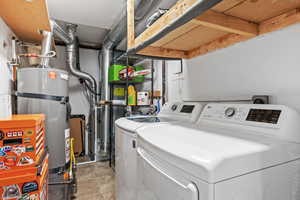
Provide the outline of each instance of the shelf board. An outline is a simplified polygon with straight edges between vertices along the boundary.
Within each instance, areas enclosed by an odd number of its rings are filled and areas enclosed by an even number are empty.
[[[128,82],[124,81],[113,81],[115,82],[110,82],[110,84],[114,85],[121,84],[119,85],[124,84],[125,84]],[[141,82],[135,82],[129,81],[128,83],[131,84],[140,84],[145,83],[145,81]]]
[[[40,30],[51,31],[48,12],[46,0],[0,0],[0,16],[5,22],[9,26],[19,39],[23,41],[36,43],[40,43],[42,39],[42,35],[40,34]]]
[[[223,1],[201,15],[195,18],[184,25],[174,30],[159,40],[153,43],[137,53],[149,56],[157,56],[175,58],[184,58],[188,59],[214,51],[255,37],[259,35],[264,34],[281,29],[300,22],[300,0],[280,0],[276,1],[272,0],[223,0]],[[158,33],[161,29],[165,27],[180,14],[179,10],[186,9],[188,5],[192,5],[193,0],[180,0],[163,16],[136,38],[132,39],[132,34],[127,33],[131,36],[131,42],[128,48],[133,48],[137,46]],[[128,31],[135,30],[131,27],[128,27]]]

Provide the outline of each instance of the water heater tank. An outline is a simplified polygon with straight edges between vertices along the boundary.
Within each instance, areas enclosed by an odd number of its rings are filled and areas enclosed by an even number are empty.
[[[60,171],[65,169],[70,161],[70,136],[68,118],[70,110],[69,111],[68,82],[69,76],[66,71],[50,68],[23,68],[18,70],[18,88],[17,92],[18,100],[18,114],[33,114],[44,113],[46,116],[46,141],[50,156],[49,163],[49,168],[53,171]]]

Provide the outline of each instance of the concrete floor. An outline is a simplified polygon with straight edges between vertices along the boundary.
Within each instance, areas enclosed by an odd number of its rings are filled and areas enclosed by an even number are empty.
[[[94,163],[96,164],[91,164],[79,166],[77,170],[77,176],[78,190],[75,196],[76,196],[75,200],[115,200],[115,180],[113,170],[109,167],[109,163]]]

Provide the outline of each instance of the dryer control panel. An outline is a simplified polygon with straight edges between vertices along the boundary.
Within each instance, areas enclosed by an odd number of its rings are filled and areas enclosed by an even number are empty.
[[[292,141],[296,141],[300,142],[300,134],[298,134],[300,131],[300,115],[297,111],[290,108],[286,106],[280,105],[270,105],[248,104],[208,104],[204,109],[200,117],[199,124],[204,125],[204,127],[206,123],[212,124],[215,126],[229,126],[237,129],[242,131],[245,130],[257,132],[261,134],[270,135],[274,135],[279,138]]]
[[[244,124],[255,123],[256,126],[268,127],[272,127],[277,128],[280,122],[281,115],[284,109],[280,106],[274,107],[274,105],[263,105],[241,104],[235,105],[227,104],[229,105],[223,104],[210,104],[206,106],[201,117],[203,119],[220,120],[229,123],[237,123]]]

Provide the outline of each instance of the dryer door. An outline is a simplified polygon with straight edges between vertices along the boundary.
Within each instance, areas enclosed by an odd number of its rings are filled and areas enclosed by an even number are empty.
[[[136,199],[151,200],[199,200],[199,192],[196,185],[192,182],[184,178],[182,174],[178,174],[169,170],[167,166],[159,162],[152,156],[142,149],[138,147],[138,198]]]

